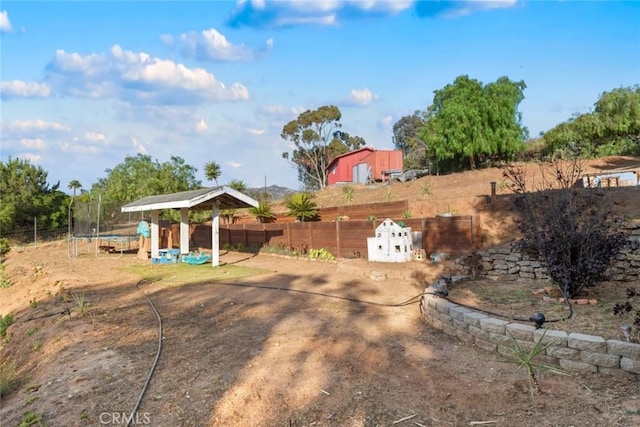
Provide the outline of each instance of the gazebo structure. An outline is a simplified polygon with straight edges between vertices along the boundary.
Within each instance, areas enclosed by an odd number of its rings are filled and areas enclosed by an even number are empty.
[[[220,209],[233,209],[257,207],[259,202],[238,191],[226,186],[220,187],[206,188],[170,194],[146,197],[122,206],[121,212],[151,212],[151,256],[156,259],[159,255],[159,211],[165,209],[175,209],[181,211],[180,234],[180,254],[189,254],[189,210],[212,210],[212,263],[214,267],[219,265],[219,215]]]

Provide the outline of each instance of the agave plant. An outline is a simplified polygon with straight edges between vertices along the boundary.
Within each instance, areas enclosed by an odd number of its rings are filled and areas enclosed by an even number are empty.
[[[267,223],[275,220],[276,216],[273,212],[270,204],[266,201],[260,201],[258,207],[250,208],[249,213],[255,216],[259,223]]]
[[[287,213],[288,216],[296,217],[297,220],[302,222],[315,219],[319,213],[316,203],[312,201],[312,196],[308,193],[295,193],[285,202],[285,206],[290,210]]]

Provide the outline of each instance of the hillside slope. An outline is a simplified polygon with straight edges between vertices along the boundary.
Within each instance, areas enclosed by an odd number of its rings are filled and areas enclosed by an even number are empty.
[[[409,182],[378,183],[373,185],[352,184],[354,191],[350,204],[354,205],[388,201],[409,200],[409,213],[413,218],[422,217],[432,217],[451,210],[458,215],[468,215],[481,214],[485,236],[483,241],[488,244],[509,240],[514,231],[508,205],[502,199],[513,193],[507,188],[502,169],[496,167],[446,175],[428,176]],[[630,170],[640,171],[640,157],[618,156],[585,161],[582,163],[583,173]],[[616,207],[623,216],[631,218],[640,218],[640,187],[620,187],[616,190],[615,199]],[[319,208],[348,205],[344,191],[345,185],[335,185],[314,193],[314,200]],[[537,163],[523,164],[528,179],[533,183],[540,182],[543,166]],[[497,201],[489,205],[488,200],[491,191],[491,182],[496,182]],[[274,212],[284,215],[288,211],[281,200],[273,205]]]

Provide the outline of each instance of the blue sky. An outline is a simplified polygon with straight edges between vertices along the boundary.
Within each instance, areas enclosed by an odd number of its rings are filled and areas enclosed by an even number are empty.
[[[0,5],[0,35],[1,159],[25,158],[47,171],[49,182],[68,192],[68,182],[77,178],[87,189],[128,156],[143,153],[162,163],[177,155],[198,169],[197,179],[210,186],[203,173],[203,164],[212,159],[222,166],[221,184],[238,178],[251,187],[274,184],[299,189],[296,170],[280,156],[290,148],[280,136],[283,126],[303,111],[336,104],[342,112],[343,130],[364,138],[375,149],[392,149],[392,124],[416,110],[424,110],[433,101],[433,93],[464,73],[487,84],[504,75],[527,84],[520,110],[532,137],[577,114],[589,111],[602,92],[640,83],[640,2],[544,1],[374,1],[180,1],[41,2],[4,0]]]

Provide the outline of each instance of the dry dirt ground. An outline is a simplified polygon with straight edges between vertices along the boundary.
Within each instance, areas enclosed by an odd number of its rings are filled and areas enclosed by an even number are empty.
[[[22,383],[0,403],[0,427],[17,427],[25,413],[36,414],[46,426],[127,425],[126,416],[134,409],[155,358],[159,340],[157,317],[145,297],[152,299],[162,319],[162,349],[154,372],[131,425],[173,426],[523,426],[640,426],[640,384],[637,378],[592,375],[555,376],[547,374],[540,379],[544,393],[530,397],[525,374],[507,359],[460,342],[429,327],[421,320],[418,305],[392,306],[418,295],[441,271],[442,266],[424,263],[370,264],[362,260],[328,262],[229,252],[221,256],[221,262],[264,269],[263,274],[221,283],[196,283],[173,287],[170,280],[137,286],[140,277],[123,271],[122,266],[146,263],[132,254],[82,254],[69,258],[65,241],[12,250],[4,263],[14,286],[0,289],[0,314],[14,313],[15,320],[0,348],[1,363],[15,363]],[[88,307],[82,317],[72,294],[85,296]],[[70,306],[72,315],[41,316],[59,313]]]

